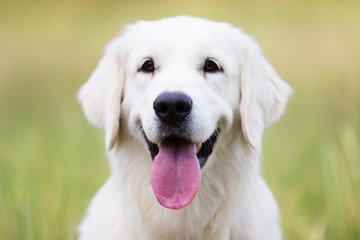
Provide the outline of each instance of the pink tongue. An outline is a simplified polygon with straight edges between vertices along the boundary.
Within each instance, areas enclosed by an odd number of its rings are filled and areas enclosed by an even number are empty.
[[[178,209],[187,206],[192,201],[196,194],[200,185],[201,179],[201,169],[196,154],[196,145],[193,143],[189,143],[181,141],[173,141],[169,142],[166,142],[159,146],[159,154],[155,157],[151,172],[151,184],[159,203],[163,206],[172,209]]]

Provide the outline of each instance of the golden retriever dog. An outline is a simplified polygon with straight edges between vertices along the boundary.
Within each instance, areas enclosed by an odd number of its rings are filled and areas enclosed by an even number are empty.
[[[86,116],[90,122],[104,130],[106,151],[110,166],[110,176],[91,202],[86,215],[79,228],[81,240],[97,239],[182,240],[223,240],[227,239],[266,240],[281,239],[278,208],[271,191],[259,173],[262,141],[262,134],[265,128],[278,119],[283,112],[292,90],[279,76],[262,54],[260,48],[253,38],[231,25],[193,17],[182,16],[152,21],[140,21],[126,27],[124,31],[107,45],[104,55],[90,78],[80,89],[78,97]]]

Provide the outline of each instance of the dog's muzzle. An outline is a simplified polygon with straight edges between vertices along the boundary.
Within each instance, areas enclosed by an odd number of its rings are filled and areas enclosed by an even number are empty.
[[[160,139],[159,144],[155,144],[148,139],[144,130],[143,134],[148,146],[152,158],[154,162],[152,167],[151,176],[151,183],[156,196],[160,204],[168,208],[177,209],[187,206],[194,198],[200,185],[201,179],[201,169],[205,164],[212,151],[220,131],[218,127],[208,139],[202,143],[196,143],[191,140],[191,128],[188,127],[191,125],[191,114],[193,102],[189,96],[181,92],[164,92],[157,97],[153,103],[153,108],[157,117],[159,122],[158,128]]]

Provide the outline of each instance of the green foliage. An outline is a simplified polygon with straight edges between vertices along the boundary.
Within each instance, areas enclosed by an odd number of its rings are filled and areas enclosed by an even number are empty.
[[[254,36],[263,48],[265,54],[284,79],[294,87],[295,92],[282,119],[267,130],[264,137],[263,172],[277,199],[281,209],[284,239],[320,240],[325,239],[360,239],[360,67],[360,29],[360,3],[356,1],[293,1],[289,2],[263,1],[238,1],[226,0],[217,3],[203,0],[197,1],[60,1],[23,1],[1,1],[0,9],[0,239],[76,239],[76,229],[90,200],[109,174],[105,156],[102,132],[87,123],[76,100],[76,92],[95,67],[105,45],[126,23],[141,19],[153,19],[182,14],[198,16],[233,23]]]

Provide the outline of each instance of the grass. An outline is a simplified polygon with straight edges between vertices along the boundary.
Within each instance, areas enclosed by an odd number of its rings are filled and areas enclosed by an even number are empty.
[[[294,87],[295,92],[282,119],[267,130],[264,136],[263,173],[278,200],[282,214],[282,224],[285,239],[329,240],[334,239],[360,239],[360,85],[360,31],[358,27],[360,5],[359,1],[343,1],[339,3],[332,1],[293,1],[288,3],[273,1],[236,1],[226,0],[219,3],[204,1],[97,1],[54,1],[1,1],[0,6],[0,234],[0,239],[76,239],[76,229],[90,200],[109,174],[104,151],[102,132],[87,123],[75,98],[76,92],[95,67],[105,45],[126,22],[132,22],[138,19],[153,19],[182,14],[194,15],[232,23],[243,28],[258,40],[268,58],[284,79]]]

